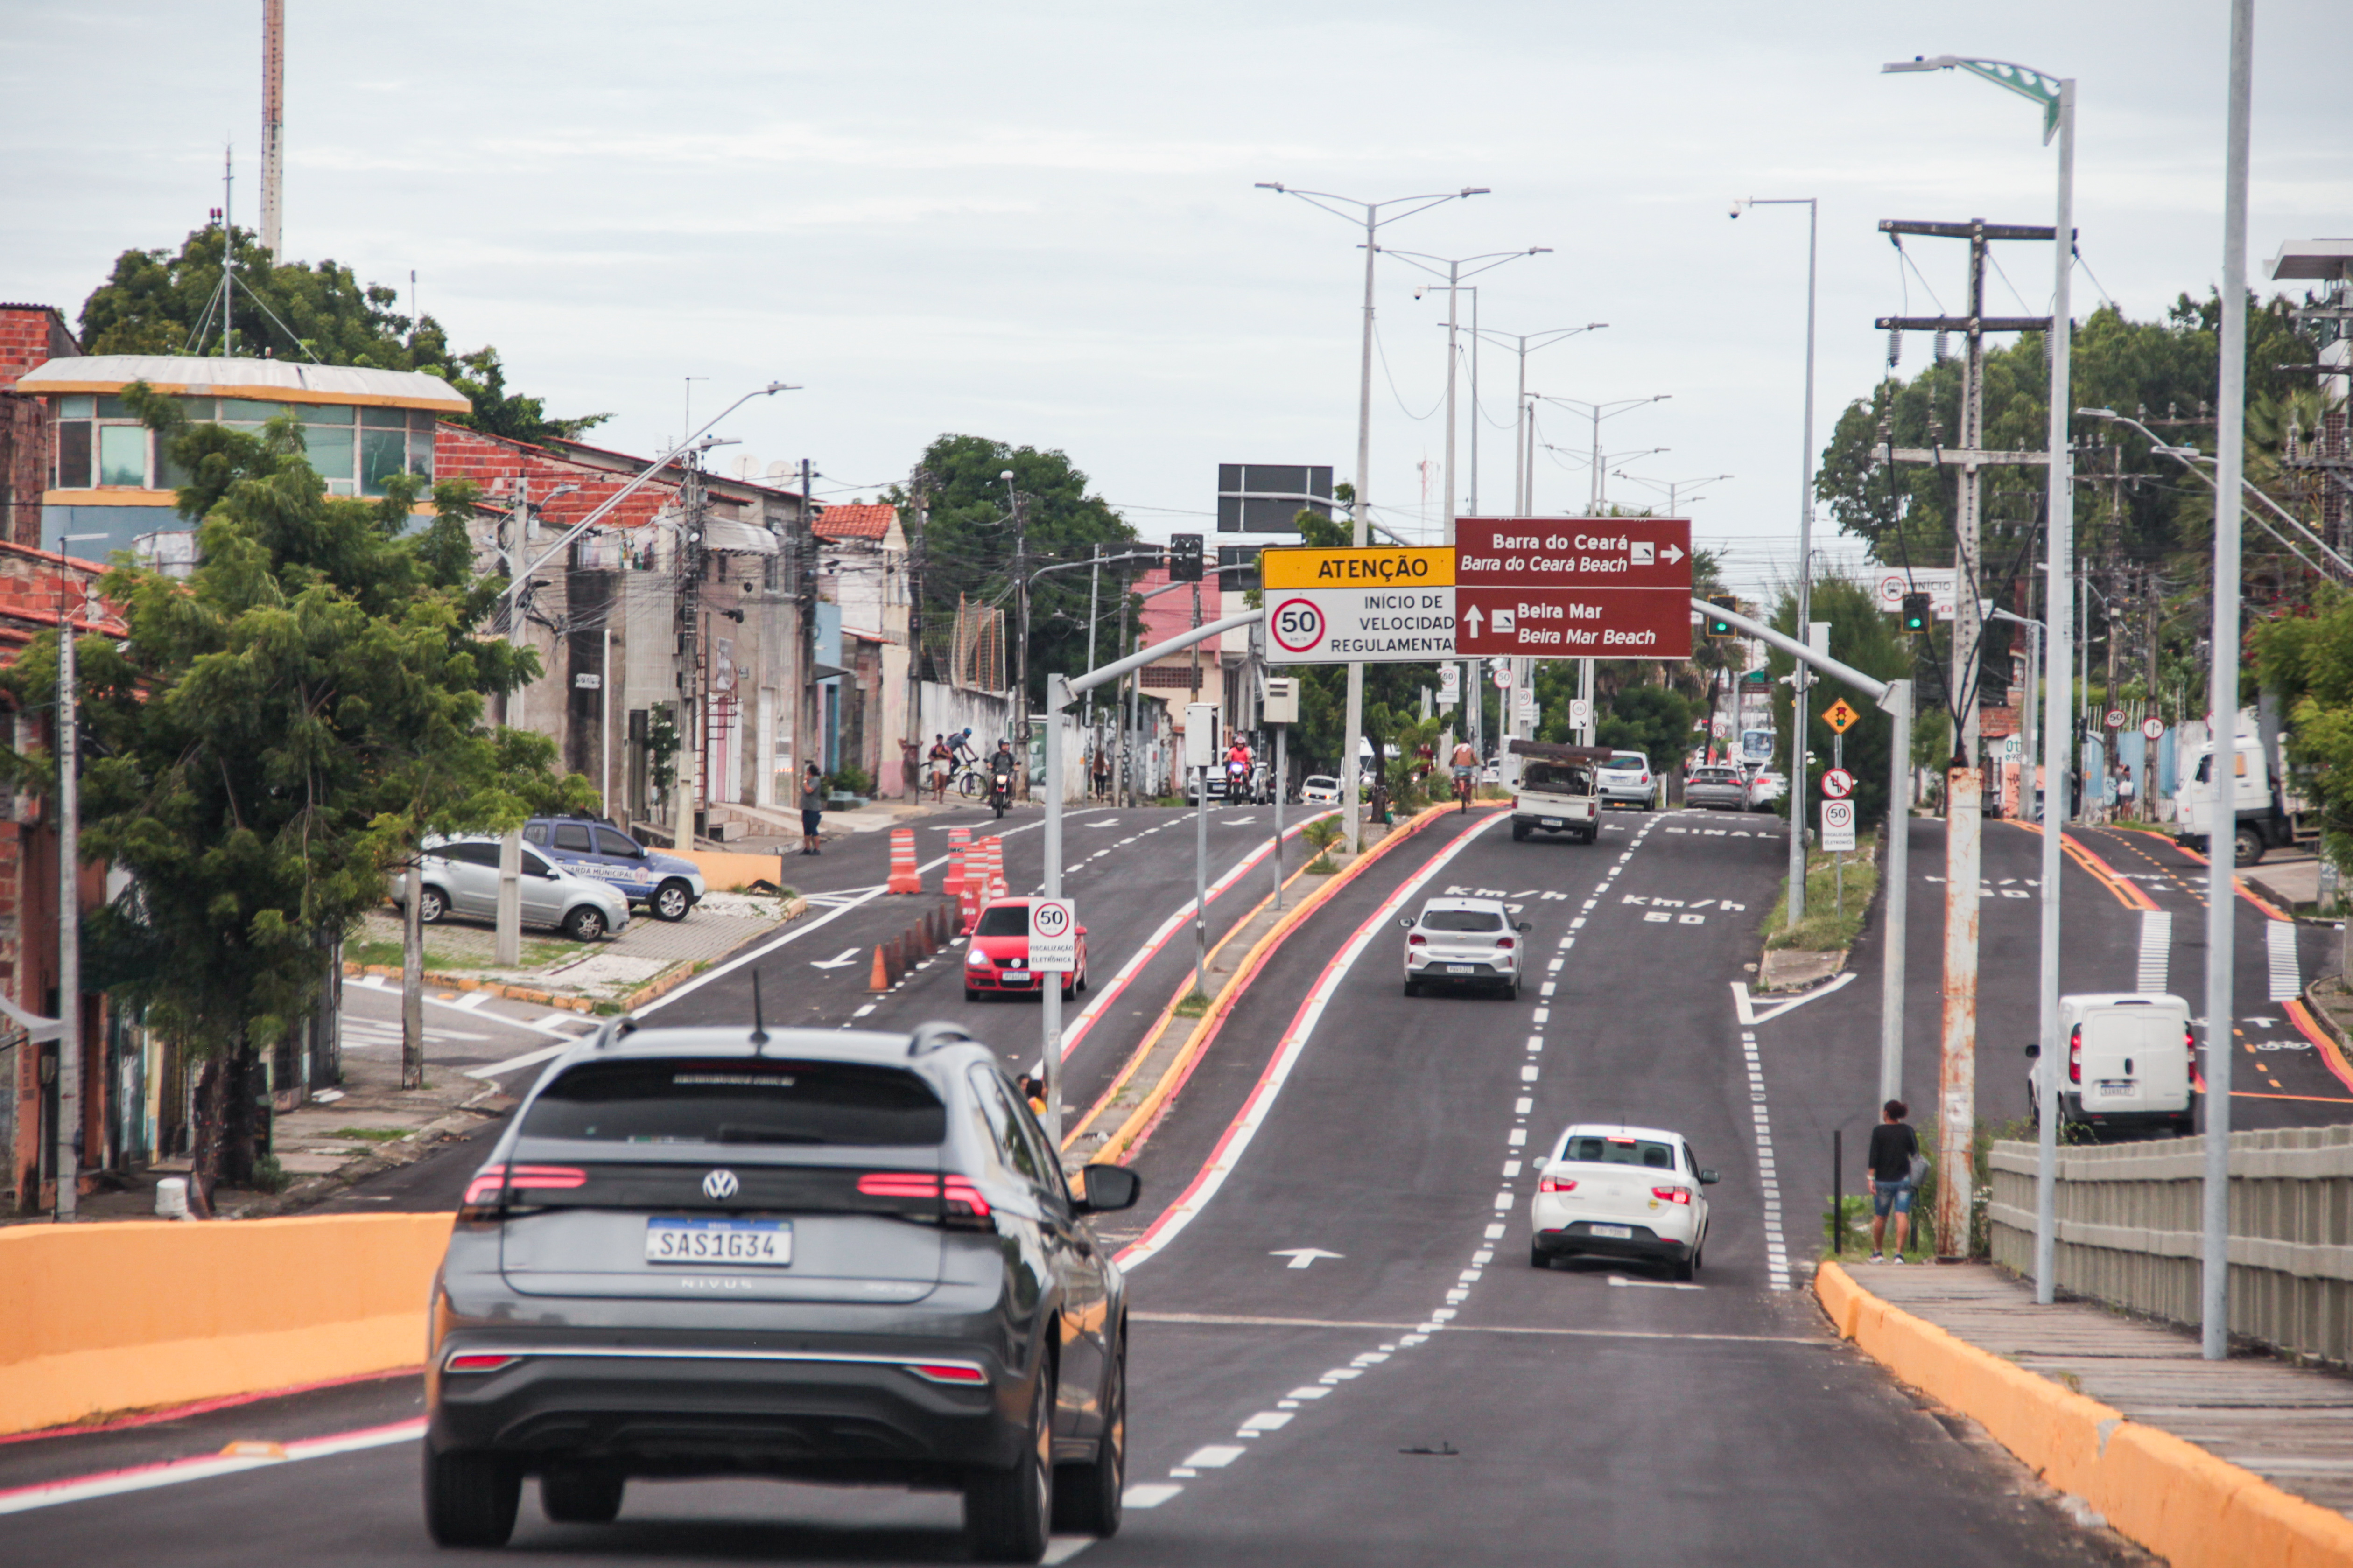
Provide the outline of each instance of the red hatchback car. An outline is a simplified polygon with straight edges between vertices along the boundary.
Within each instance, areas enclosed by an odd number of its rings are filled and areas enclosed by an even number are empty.
[[[1034,994],[1040,988],[1028,963],[1030,908],[1038,900],[1028,898],[1010,898],[992,901],[982,910],[968,946],[965,965],[965,997],[969,1002],[989,994]],[[1082,924],[1077,931],[1077,971],[1066,978],[1062,994],[1066,1001],[1088,987],[1087,929]]]

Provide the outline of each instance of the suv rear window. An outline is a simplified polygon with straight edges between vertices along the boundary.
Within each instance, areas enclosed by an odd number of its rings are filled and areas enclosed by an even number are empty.
[[[759,1144],[937,1145],[945,1138],[946,1108],[923,1079],[902,1069],[852,1062],[666,1058],[581,1063],[565,1074],[536,1099],[522,1127],[522,1136],[632,1143],[692,1142]]]
[[[1560,1158],[1571,1162],[1638,1166],[1651,1169],[1672,1170],[1676,1167],[1672,1146],[1657,1141],[1599,1136],[1571,1137]]]
[[[1027,936],[1029,931],[1029,905],[996,905],[983,911],[974,933],[978,936]]]
[[[1462,932],[1487,932],[1504,929],[1502,917],[1491,911],[1455,910],[1425,910],[1419,923],[1426,931]]]

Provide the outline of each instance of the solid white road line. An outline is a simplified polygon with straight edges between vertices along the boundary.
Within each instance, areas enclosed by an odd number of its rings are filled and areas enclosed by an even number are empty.
[[[1332,998],[1374,936],[1389,926],[1398,910],[1483,833],[1505,817],[1499,813],[1466,831],[1412,876],[1407,879],[1358,929],[1341,953],[1329,964],[1297,1013],[1245,1107],[1225,1132],[1208,1163],[1183,1194],[1138,1239],[1116,1256],[1120,1266],[1130,1272],[1172,1242],[1209,1203],[1243,1156],[1271,1110]],[[1523,1068],[1523,1078],[1532,1081],[1536,1070],[1533,1066]]]
[[[0,1491],[0,1515],[114,1496],[268,1467],[416,1440],[422,1436],[426,1422],[421,1417],[387,1426],[284,1443],[271,1451],[227,1453],[118,1470]]]

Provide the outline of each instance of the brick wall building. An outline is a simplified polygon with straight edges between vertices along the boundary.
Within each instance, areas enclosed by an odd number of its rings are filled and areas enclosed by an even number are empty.
[[[0,540],[35,545],[39,543],[42,496],[51,479],[50,421],[44,403],[14,390],[22,374],[53,359],[79,356],[81,350],[58,310],[49,306],[0,302]]]

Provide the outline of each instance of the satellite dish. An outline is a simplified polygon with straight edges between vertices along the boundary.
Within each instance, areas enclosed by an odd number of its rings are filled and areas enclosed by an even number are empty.
[[[740,480],[750,481],[758,467],[758,459],[747,455],[740,455],[733,459],[733,466],[736,476]]]
[[[765,471],[766,477],[770,479],[784,479],[793,477],[793,465],[783,461],[776,461],[769,464]]]

